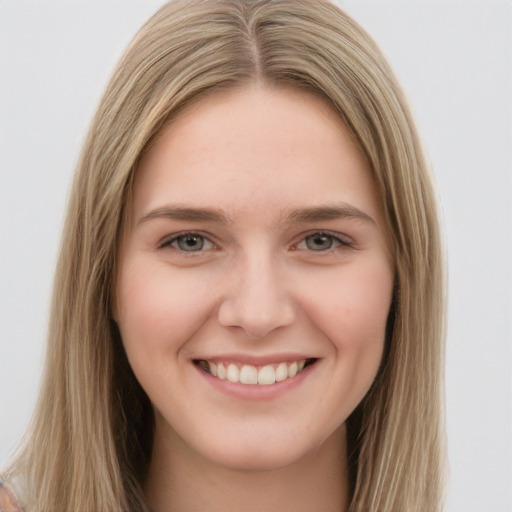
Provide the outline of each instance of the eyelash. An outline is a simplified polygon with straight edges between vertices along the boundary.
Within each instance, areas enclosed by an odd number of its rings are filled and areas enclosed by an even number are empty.
[[[305,250],[314,253],[325,254],[340,248],[351,248],[355,245],[351,242],[339,235],[323,231],[314,231],[303,236],[298,243],[292,245],[291,250]],[[203,234],[196,232],[183,232],[174,235],[170,238],[165,239],[157,248],[164,249],[169,247],[184,255],[187,254],[201,253],[210,250],[219,248],[210,238]],[[200,239],[203,245],[197,250],[188,251],[180,247],[172,244],[179,244],[180,239]],[[308,240],[315,238],[323,238],[330,242],[330,246],[324,249],[314,250],[307,246]],[[204,248],[205,243],[210,247]],[[303,243],[306,247],[300,247]]]
[[[292,246],[292,250],[308,250],[314,253],[325,254],[329,253],[338,249],[349,248],[354,247],[354,244],[346,238],[339,235],[324,231],[314,231],[316,232],[311,232],[302,237],[300,241]],[[318,250],[314,250],[307,246],[307,241],[316,237],[319,238],[324,238],[328,240],[331,244],[331,246],[327,248]],[[306,247],[301,248],[300,245],[302,244],[306,245]]]
[[[159,244],[158,249],[164,249],[169,247],[179,252],[185,254],[201,253],[205,250],[217,249],[218,247],[215,243],[211,241],[209,237],[197,232],[183,232],[174,235],[170,238],[165,239],[162,243]],[[188,251],[179,247],[172,246],[175,243],[179,243],[180,239],[187,239],[185,238],[194,239],[192,238],[200,239],[203,243],[209,244],[212,246],[206,249],[202,245],[199,250],[195,251]]]

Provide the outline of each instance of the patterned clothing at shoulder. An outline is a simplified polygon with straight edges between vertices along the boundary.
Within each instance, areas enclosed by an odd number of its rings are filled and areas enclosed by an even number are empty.
[[[4,480],[0,476],[0,512],[24,512],[24,508],[20,503],[14,491],[10,485]]]

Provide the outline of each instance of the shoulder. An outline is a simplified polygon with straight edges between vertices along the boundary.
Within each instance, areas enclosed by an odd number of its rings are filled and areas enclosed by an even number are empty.
[[[16,495],[12,486],[5,480],[0,475],[0,512],[24,512],[24,508],[22,506]]]

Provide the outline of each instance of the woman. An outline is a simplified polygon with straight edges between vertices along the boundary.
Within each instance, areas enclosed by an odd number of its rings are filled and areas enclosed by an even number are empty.
[[[443,326],[442,264],[434,196],[416,133],[401,92],[375,44],[353,21],[326,0],[230,1],[174,1],[162,8],[140,31],[122,59],[102,99],[84,148],[72,192],[56,278],[44,382],[27,443],[9,472],[9,480],[21,481],[26,510],[313,510],[388,511],[441,510],[443,485],[442,360]]]

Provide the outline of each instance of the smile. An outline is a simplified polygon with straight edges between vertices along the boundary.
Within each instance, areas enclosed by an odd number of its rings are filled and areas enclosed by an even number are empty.
[[[304,370],[308,366],[316,362],[316,359],[305,359],[297,361],[269,364],[259,367],[252,365],[231,363],[215,362],[204,360],[197,360],[193,362],[207,373],[221,380],[226,380],[233,383],[239,383],[247,385],[254,385],[267,386],[293,378]]]

